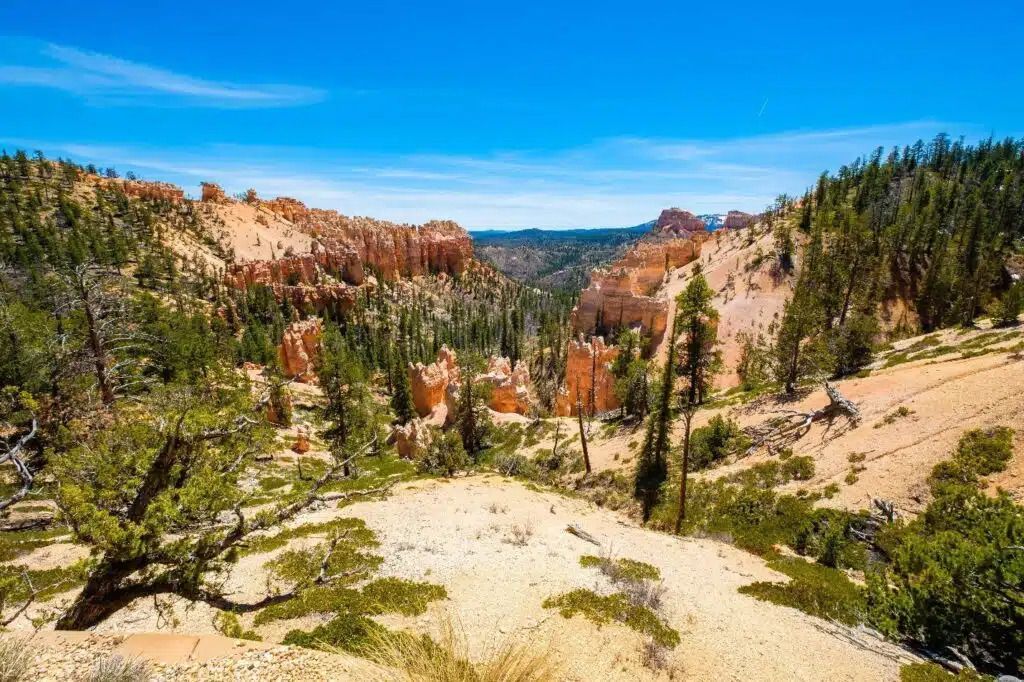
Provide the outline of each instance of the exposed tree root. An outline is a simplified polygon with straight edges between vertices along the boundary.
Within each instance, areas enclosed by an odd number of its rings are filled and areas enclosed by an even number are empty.
[[[811,412],[788,410],[776,411],[777,415],[758,425],[747,429],[746,432],[753,442],[746,452],[749,456],[763,446],[773,455],[790,446],[805,435],[816,422],[825,421],[830,427],[837,417],[845,417],[849,424],[856,425],[860,418],[859,410],[853,402],[843,396],[835,386],[825,380],[824,387],[830,402],[824,407]]]

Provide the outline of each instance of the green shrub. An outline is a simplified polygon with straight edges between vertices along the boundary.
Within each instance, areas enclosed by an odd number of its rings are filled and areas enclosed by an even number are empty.
[[[624,624],[633,629],[649,636],[658,643],[664,646],[674,647],[680,643],[679,633],[662,622],[650,608],[634,605],[626,594],[620,592],[606,596],[602,596],[590,590],[578,589],[559,596],[546,599],[543,603],[543,608],[557,608],[563,617],[570,618],[579,613],[598,625],[606,624],[613,621]]]
[[[979,476],[986,476],[1003,470],[1013,454],[1013,429],[1001,426],[988,429],[975,429],[964,434],[959,441],[958,448],[952,459],[941,463],[934,468],[929,480],[934,492],[947,485],[977,485]]]
[[[451,430],[434,438],[423,457],[418,463],[420,470],[430,474],[449,477],[462,470],[469,469],[471,461],[463,445],[461,437],[457,431]]]
[[[935,663],[925,662],[911,664],[902,666],[900,670],[900,682],[984,682],[993,678],[976,673],[966,668],[962,669],[955,675]]]
[[[714,415],[707,425],[693,430],[690,442],[690,453],[688,463],[689,471],[698,471],[713,466],[731,454],[744,450],[750,445],[750,440],[742,431],[736,421],[730,418],[724,418],[720,415]]]
[[[366,616],[349,612],[345,612],[324,624],[319,626],[308,632],[300,630],[289,631],[282,640],[282,644],[314,648],[319,648],[325,645],[358,654],[379,638],[388,634],[387,629]]]
[[[1005,465],[1012,442],[1012,430],[1000,428],[965,433],[952,461],[936,466],[932,476],[934,498],[922,514],[908,524],[898,524],[879,535],[877,543],[891,560],[883,570],[869,575],[868,603],[873,624],[889,636],[910,639],[934,649],[956,648],[984,671],[1020,673],[1024,658],[1024,608],[1019,587],[1024,584],[1024,553],[1017,548],[1024,546],[1024,509],[1003,492],[992,498],[982,493],[976,484],[978,473],[992,473]]]
[[[798,609],[812,615],[828,619],[833,619],[848,625],[855,625],[863,620],[865,609],[864,593],[841,571],[797,558],[779,558],[769,561],[769,567],[789,576],[791,580],[785,583],[760,581],[741,587],[739,591],[762,600]]]

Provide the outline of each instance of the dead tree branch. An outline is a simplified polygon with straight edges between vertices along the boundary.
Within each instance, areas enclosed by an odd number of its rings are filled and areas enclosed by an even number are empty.
[[[814,423],[823,421],[830,425],[839,417],[845,417],[849,424],[854,426],[859,423],[860,417],[859,408],[851,401],[842,395],[836,387],[825,380],[824,387],[830,403],[824,407],[810,412],[787,410],[776,411],[776,416],[746,431],[752,442],[745,454],[751,454],[763,446],[772,454],[791,445],[805,435]]]

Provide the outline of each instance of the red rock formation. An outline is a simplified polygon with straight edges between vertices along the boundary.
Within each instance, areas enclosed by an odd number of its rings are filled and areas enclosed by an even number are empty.
[[[723,228],[728,229],[741,229],[749,227],[756,222],[758,216],[743,212],[734,210],[729,212],[723,223]]]
[[[668,301],[653,296],[670,270],[686,264],[699,257],[705,233],[690,238],[671,238],[640,242],[610,268],[593,270],[590,286],[581,292],[580,300],[573,312],[571,320],[575,331],[587,335],[625,327],[640,327],[643,332],[650,335],[653,343],[657,343],[664,334],[667,325]]]
[[[437,361],[428,365],[422,363],[410,364],[408,369],[414,405],[420,417],[431,417],[430,421],[443,423],[445,416],[436,409],[444,403],[446,392],[450,383],[458,383],[458,369],[455,352],[444,346],[439,351]]]
[[[311,445],[309,441],[308,436],[304,431],[299,431],[291,448],[295,452],[299,454],[303,454],[307,452],[311,449]]]
[[[602,336],[593,337],[587,342],[581,335],[578,340],[570,340],[568,345],[565,384],[556,398],[555,414],[559,416],[573,416],[577,414],[577,400],[581,403],[585,411],[597,414],[617,409],[620,404],[614,392],[614,378],[610,367],[620,351],[617,347],[606,345]]]
[[[165,201],[175,204],[180,204],[184,199],[184,191],[175,185],[169,183],[133,180],[118,178],[108,178],[96,175],[84,175],[84,181],[107,188],[120,190],[126,195],[152,201]]]
[[[268,209],[295,224],[298,229],[317,238],[323,247],[323,265],[331,271],[333,263],[351,264],[356,262],[373,267],[387,280],[392,281],[405,277],[440,272],[459,274],[464,271],[472,257],[472,245],[468,233],[452,221],[433,221],[420,226],[394,223],[362,217],[349,217],[332,210],[310,209],[297,200],[285,196],[272,200],[260,203]],[[343,277],[347,281],[356,284],[360,283]]]
[[[209,203],[228,203],[228,198],[222,188],[217,183],[201,182],[201,201]]]
[[[414,404],[418,414],[437,426],[444,423],[454,414],[460,385],[460,373],[455,352],[443,346],[439,352],[437,361],[427,365],[421,363],[411,364],[408,369]],[[488,382],[492,388],[488,405],[493,411],[500,412],[526,414],[530,407],[529,382],[529,373],[525,364],[520,362],[513,368],[507,358],[491,357],[488,362],[487,370],[476,377],[476,382]]]
[[[389,443],[394,443],[400,457],[407,459],[416,459],[422,456],[430,444],[432,439],[430,430],[425,421],[418,419],[412,419],[407,424],[395,426],[389,438]]]
[[[528,388],[529,380],[529,372],[524,362],[520,361],[513,368],[509,359],[504,357],[490,357],[488,364],[487,372],[478,377],[477,381],[490,383],[492,388],[488,406],[496,412],[526,414],[530,406],[530,397]]]
[[[283,373],[288,377],[306,383],[315,383],[316,379],[315,370],[315,364],[319,354],[320,342],[322,335],[322,322],[318,317],[292,323],[284,332],[278,353]]]
[[[653,230],[656,234],[662,234],[680,236],[688,236],[706,231],[706,225],[702,220],[690,212],[676,208],[670,208],[662,211]]]

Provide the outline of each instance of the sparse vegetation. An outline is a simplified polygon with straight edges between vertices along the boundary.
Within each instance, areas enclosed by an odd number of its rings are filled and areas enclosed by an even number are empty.
[[[151,668],[144,661],[115,655],[111,655],[97,662],[86,677],[86,682],[148,682],[152,676]]]
[[[546,599],[543,603],[544,608],[557,608],[562,616],[568,618],[580,614],[599,625],[615,622],[621,623],[637,631],[650,636],[655,642],[663,646],[672,647],[678,645],[680,638],[677,631],[664,624],[650,607],[634,605],[627,594],[621,592],[602,596],[590,590],[578,589],[559,596]]]

